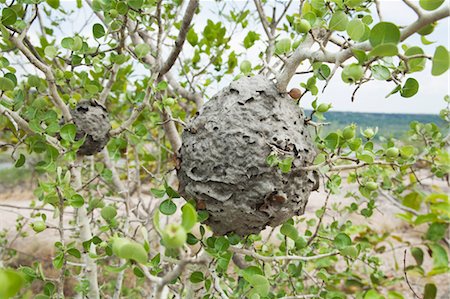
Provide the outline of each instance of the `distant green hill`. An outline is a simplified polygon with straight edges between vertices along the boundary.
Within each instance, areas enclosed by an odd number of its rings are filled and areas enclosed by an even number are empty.
[[[446,131],[448,131],[447,125],[438,115],[426,114],[398,114],[376,113],[341,112],[328,112],[325,114],[326,120],[323,122],[328,122],[331,124],[326,127],[325,131],[340,129],[344,128],[347,125],[353,123],[357,124],[358,128],[375,127],[379,127],[379,136],[400,138],[405,137],[405,133],[410,129],[409,124],[413,121],[417,121],[423,123],[434,123]],[[306,115],[310,115],[312,111],[305,110]]]

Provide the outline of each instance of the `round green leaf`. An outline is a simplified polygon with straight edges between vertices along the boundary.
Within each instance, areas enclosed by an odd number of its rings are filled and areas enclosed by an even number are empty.
[[[275,47],[275,52],[280,55],[281,54],[285,54],[291,51],[291,40],[288,38],[283,38],[276,42]]]
[[[240,69],[242,73],[246,74],[251,72],[252,68],[251,62],[248,60],[243,60],[240,65]]]
[[[188,232],[193,228],[197,221],[197,213],[195,209],[191,204],[187,203],[182,208],[182,225],[187,232]]]
[[[145,56],[149,53],[150,49],[150,46],[147,44],[137,44],[135,48],[135,53],[138,58],[141,58]]]
[[[435,51],[432,61],[432,75],[437,76],[442,74],[446,72],[449,68],[450,64],[450,60],[449,53],[445,47],[443,46],[438,46]]]
[[[408,64],[410,73],[415,72],[422,71],[425,67],[426,59],[424,58],[415,58],[413,59],[409,59]],[[405,52],[405,56],[409,57],[412,56],[417,55],[424,54],[424,51],[419,47],[415,46],[408,48]]]
[[[123,240],[125,238],[117,238],[118,240],[113,241],[113,245],[116,247],[115,254],[119,257],[125,259],[129,259],[134,260],[139,263],[144,264],[148,261],[148,255],[146,250],[145,250],[144,246],[138,243],[127,239]],[[117,242],[116,246],[115,245],[116,241]]]
[[[76,126],[73,124],[66,124],[61,128],[60,133],[61,138],[67,141],[73,141],[75,140],[76,132]]]
[[[80,38],[82,37],[76,36],[73,39],[73,43],[71,49],[73,51],[77,51],[81,50],[83,43],[82,39]]]
[[[74,44],[74,39],[69,37],[65,37],[67,38],[63,38],[61,42],[61,46],[66,49],[72,49],[72,48]]]
[[[81,195],[77,194],[74,194],[69,200],[69,204],[74,207],[77,208],[81,208],[84,204],[84,199]]]
[[[372,66],[371,67],[371,71],[374,78],[378,80],[386,80],[390,78],[391,74],[388,68],[384,66],[380,65],[374,65]]]
[[[265,276],[257,274],[248,275],[244,273],[244,278],[255,290],[260,296],[265,297],[269,295],[270,289],[270,285],[268,280]]]
[[[95,24],[94,24],[92,29],[93,33],[93,36],[97,39],[103,37],[105,34],[105,30],[103,26],[101,24],[97,23]]]
[[[3,77],[0,77],[0,90],[5,91],[13,90],[15,86],[14,82],[11,79]]]
[[[400,36],[401,36],[399,28],[395,24],[388,22],[380,22],[373,27],[370,32],[369,38],[370,44],[374,47],[385,44],[396,44],[400,42]]]
[[[109,205],[104,207],[103,207],[101,211],[101,215],[103,219],[107,220],[107,221],[112,219],[117,216],[117,211],[115,207]]]
[[[280,233],[291,239],[295,241],[299,236],[298,231],[292,224],[286,223],[282,225],[282,226],[280,229]]]
[[[175,204],[174,204],[172,200],[168,199],[167,199],[160,204],[159,209],[161,212],[162,213],[166,215],[171,215],[175,213],[177,208]]]
[[[128,1],[127,1],[129,6],[134,9],[137,10],[139,10],[143,5],[144,1],[142,0],[130,0]]]
[[[384,299],[384,296],[383,296],[375,290],[374,289],[370,289],[372,290],[367,291],[365,295],[364,294],[364,299]]]
[[[20,290],[23,286],[25,281],[21,274],[20,274],[14,270],[10,269],[0,269],[0,298],[6,298],[4,299],[10,298],[16,295]]]
[[[350,21],[347,26],[347,32],[350,38],[355,41],[361,41],[365,34],[366,28],[366,26],[361,20],[357,19],[353,19],[355,20]]]
[[[57,49],[55,47],[50,45],[50,46],[45,47],[44,52],[47,57],[51,59],[54,59],[56,57],[57,53]]]
[[[2,14],[1,21],[4,26],[12,25],[16,22],[17,18],[17,15],[15,11],[11,8],[7,7],[2,10]]]
[[[424,295],[423,299],[435,299],[437,295],[437,288],[435,284],[431,283],[427,284],[426,283],[424,290]]]
[[[397,44],[382,44],[373,48],[373,49],[369,54],[369,55],[374,57],[379,56],[379,57],[394,56],[398,54],[398,49],[396,45]]]
[[[347,28],[348,22],[348,18],[347,14],[343,11],[336,11],[331,18],[329,24],[329,28],[330,30],[341,31],[345,31]]]
[[[441,6],[445,1],[446,0],[420,0],[419,3],[422,8],[429,11],[434,10]]]
[[[418,91],[419,87],[419,85],[418,81],[413,78],[408,78],[403,86],[400,91],[401,96],[407,98],[414,96]]]
[[[199,283],[203,281],[204,281],[205,278],[204,277],[203,273],[198,271],[196,271],[192,273],[190,277],[190,281],[193,283]]]
[[[55,9],[59,8],[60,4],[60,0],[48,0],[46,1],[49,6]]]
[[[344,233],[340,233],[336,235],[334,239],[334,245],[339,249],[341,249],[352,244],[351,238],[346,234]]]

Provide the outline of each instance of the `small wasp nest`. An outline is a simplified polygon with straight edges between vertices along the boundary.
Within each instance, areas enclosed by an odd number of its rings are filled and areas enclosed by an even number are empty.
[[[77,153],[80,155],[92,155],[101,151],[105,147],[109,140],[109,132],[111,129],[111,125],[108,118],[108,112],[104,106],[95,101],[80,101],[75,108],[70,110],[73,120],[73,121],[77,128],[76,141],[85,137],[85,142],[79,149]]]
[[[315,155],[314,146],[305,124],[305,117],[301,108],[285,94],[280,94],[273,82],[262,76],[242,77],[215,95],[192,121],[182,134],[183,144],[179,153],[178,177],[180,185],[179,191],[187,199],[194,198],[197,202],[197,209],[204,209],[210,214],[206,222],[218,236],[232,232],[242,235],[261,232],[267,225],[277,226],[293,216],[303,214],[311,191],[317,188],[318,181],[317,174],[301,169],[311,164]],[[276,153],[280,160],[290,157],[294,159],[290,173],[282,173],[278,167],[268,165],[266,159],[272,153]]]

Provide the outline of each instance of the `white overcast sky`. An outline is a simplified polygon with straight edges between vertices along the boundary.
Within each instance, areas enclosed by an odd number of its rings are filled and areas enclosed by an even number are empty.
[[[340,78],[340,73],[336,74],[323,94],[319,94],[320,101],[333,103],[335,111],[373,112],[394,113],[422,113],[437,114],[444,106],[443,96],[449,94],[450,76],[450,71],[438,77],[431,76],[431,63],[428,62],[428,67],[422,72],[410,75],[420,82],[419,92],[412,98],[403,98],[398,94],[392,96],[387,99],[385,97],[395,86],[393,82],[373,81],[363,85],[359,90],[355,102],[351,103],[351,95],[355,87],[343,83]],[[255,21],[257,15],[253,1],[249,1],[247,8],[254,12],[249,15],[249,25],[245,31],[234,34],[230,43],[231,48],[235,49],[236,53],[242,53],[242,58],[248,59],[257,63],[257,55],[262,50],[257,47],[247,52],[241,45],[248,30],[258,31],[264,39],[264,33],[260,25]],[[384,21],[391,21],[399,25],[406,25],[414,21],[417,15],[400,0],[380,0]],[[449,50],[449,19],[440,22],[433,33],[427,36],[428,40],[437,42],[430,46],[422,46],[428,55],[432,55],[435,47],[442,44]],[[220,5],[214,0],[207,1],[203,0],[199,2],[202,8],[201,13],[194,17],[194,26],[197,32],[202,32],[208,18],[216,22],[218,16],[214,13]],[[77,31],[91,15],[90,10],[82,9],[71,18],[65,25],[54,32],[58,40],[73,30]],[[226,81],[211,86],[210,96],[227,84],[232,78],[228,76]],[[421,46],[420,37],[416,34],[408,39],[405,43],[411,45],[416,44]],[[308,77],[295,76],[289,87],[299,86],[300,82],[305,81]],[[309,108],[314,97],[310,96],[302,98],[304,108]],[[61,3],[66,9],[75,8],[75,1],[63,1]],[[82,34],[86,36],[91,34],[92,24],[84,27]],[[237,7],[244,5],[246,1],[228,1]],[[293,4],[291,9],[298,9],[298,4]],[[98,22],[94,16],[89,23]],[[186,55],[189,55],[189,46],[186,42],[187,47]],[[379,22],[375,13],[374,15],[375,22]],[[230,29],[230,24],[226,27]]]

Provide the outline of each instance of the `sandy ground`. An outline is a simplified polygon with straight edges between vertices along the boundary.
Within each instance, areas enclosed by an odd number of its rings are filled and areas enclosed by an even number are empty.
[[[17,250],[20,256],[29,257],[24,260],[35,260],[50,261],[54,251],[54,243],[59,238],[57,229],[48,229],[37,235],[29,226],[31,213],[37,213],[29,208],[34,196],[30,187],[18,188],[14,191],[0,191],[0,231],[7,230],[7,237],[10,242],[9,246]],[[379,198],[378,207],[373,216],[368,219],[354,214],[346,215],[338,214],[330,208],[334,205],[346,205],[352,200],[344,197],[347,191],[355,190],[355,186],[346,186],[346,190],[341,190],[341,194],[331,196],[329,202],[329,208],[324,219],[324,223],[336,220],[343,222],[348,219],[355,224],[366,224],[379,233],[388,232],[413,244],[420,243],[421,234],[426,230],[425,226],[414,229],[394,216],[401,211],[383,198]],[[398,275],[403,272],[403,257],[405,246],[394,250],[389,250],[379,255],[384,262],[384,271],[389,276]],[[321,190],[311,195],[306,211],[305,216],[312,217],[317,209],[322,208],[326,195],[325,191]],[[450,298],[450,277],[445,274],[431,278],[438,286],[438,298]],[[428,282],[419,277],[411,274],[409,278],[413,286],[420,295],[423,289],[423,285]],[[27,234],[23,237],[19,237],[15,229],[18,216],[23,216],[24,229],[20,231]],[[403,284],[396,286],[396,290],[401,291],[406,298],[414,298],[404,282]],[[50,210],[42,212],[46,214],[49,226],[56,226],[58,221]],[[442,191],[448,193],[450,189],[441,182],[431,180],[428,184],[438,186]],[[66,223],[73,218],[73,211],[67,210]],[[415,263],[409,253],[407,259],[407,265]],[[400,245],[391,237],[394,247]],[[271,229],[266,229],[262,234],[266,236]],[[429,262],[432,258],[426,258]],[[431,267],[428,263],[425,267]],[[70,231],[66,234],[70,236]]]

